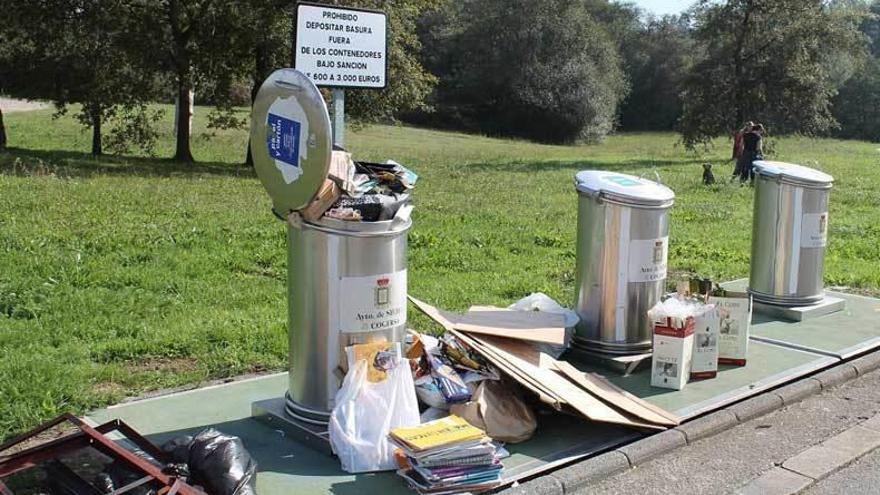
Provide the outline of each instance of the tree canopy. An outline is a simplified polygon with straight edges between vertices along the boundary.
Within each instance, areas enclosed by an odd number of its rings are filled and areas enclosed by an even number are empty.
[[[859,69],[841,88],[833,103],[833,114],[840,124],[840,128],[836,135],[843,138],[866,139],[880,143],[880,0],[871,5],[870,14],[863,21],[860,29],[869,40],[869,55]]]
[[[435,99],[441,120],[461,122],[486,133],[521,136],[543,141],[565,142],[600,139],[612,130],[617,106],[627,90],[619,56],[614,44],[590,13],[585,3],[556,0],[537,2],[525,0],[469,0],[450,4],[427,30],[426,37],[433,53],[426,63],[440,80]]]
[[[120,114],[142,118],[146,111],[145,104],[156,97],[156,77],[130,57],[130,49],[136,42],[129,34],[132,4],[126,0],[63,0],[23,1],[1,0],[0,7],[6,19],[0,30],[0,43],[4,48],[0,53],[0,90],[18,97],[51,100],[62,114],[73,103],[82,104],[75,116],[82,124],[92,129],[92,154],[103,153],[103,124]]]
[[[834,67],[840,57],[859,53],[865,48],[864,36],[857,30],[860,14],[852,8],[833,8],[821,0],[729,0],[724,3],[702,0],[694,11],[694,38],[705,51],[683,84],[683,111],[680,127],[684,143],[690,147],[730,133],[747,120],[760,121],[777,133],[819,134],[827,132],[837,125],[830,111],[836,91]]]

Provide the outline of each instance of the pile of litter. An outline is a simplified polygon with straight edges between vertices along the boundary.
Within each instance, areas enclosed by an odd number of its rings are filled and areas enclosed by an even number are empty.
[[[410,296],[410,301],[421,311],[441,325],[446,331],[536,396],[542,401],[558,411],[570,411],[592,421],[616,424],[647,430],[662,430],[679,424],[679,418],[664,410],[632,395],[616,386],[600,375],[593,373],[584,373],[565,361],[559,361],[541,350],[544,344],[563,344],[565,340],[565,319],[563,315],[538,312],[516,311],[484,306],[473,307],[463,315],[445,312]]]
[[[389,437],[400,449],[398,474],[408,481],[410,486],[422,494],[437,494],[486,491],[500,485],[503,466],[500,462],[501,451],[484,432],[457,416],[451,415],[411,428],[400,428],[391,430]]]
[[[391,220],[411,201],[410,191],[418,182],[418,175],[399,163],[389,160],[384,163],[375,163],[354,161],[348,152],[338,150],[332,152],[330,168],[328,176],[312,201],[301,213],[304,219],[313,222],[323,217],[352,222],[371,222]]]

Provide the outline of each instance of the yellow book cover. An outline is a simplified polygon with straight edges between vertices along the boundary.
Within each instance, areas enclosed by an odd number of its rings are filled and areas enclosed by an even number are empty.
[[[454,415],[428,422],[416,427],[398,428],[391,430],[390,434],[392,438],[409,447],[414,451],[421,451],[455,443],[464,442],[486,438],[485,432],[471,425],[460,417]]]

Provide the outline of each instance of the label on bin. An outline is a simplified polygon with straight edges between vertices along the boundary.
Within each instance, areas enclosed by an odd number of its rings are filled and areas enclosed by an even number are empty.
[[[668,236],[656,239],[640,240],[633,240],[630,242],[629,259],[629,282],[651,282],[665,279],[667,275],[668,241]]]
[[[295,181],[302,175],[301,160],[307,157],[306,137],[308,133],[308,126],[306,114],[295,98],[278,99],[270,106],[267,118],[267,135],[266,139],[269,156],[274,159],[276,168],[281,172],[285,183],[289,184]]]
[[[803,215],[801,229],[801,248],[821,248],[826,246],[827,242],[828,218],[828,212],[824,213],[808,213]]]
[[[341,332],[346,333],[378,332],[388,330],[406,322],[407,310],[407,270],[364,277],[340,277],[338,301],[339,305],[339,327]]]

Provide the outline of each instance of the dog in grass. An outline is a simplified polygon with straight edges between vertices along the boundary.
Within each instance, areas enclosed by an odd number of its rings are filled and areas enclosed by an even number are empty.
[[[703,168],[702,181],[704,185],[711,185],[715,184],[716,180],[714,175],[712,171],[712,163],[704,163]]]

